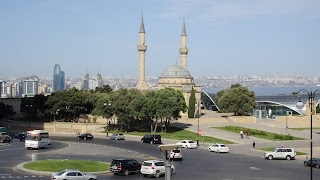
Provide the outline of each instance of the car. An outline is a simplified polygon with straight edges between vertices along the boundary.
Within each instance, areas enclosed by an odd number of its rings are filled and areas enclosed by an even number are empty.
[[[191,140],[182,140],[182,141],[175,143],[178,145],[182,145],[182,148],[197,148],[197,144]]]
[[[222,144],[214,143],[216,144],[212,144],[214,145],[208,147],[208,150],[211,152],[216,152],[218,153],[223,152],[227,152],[225,153],[229,152],[229,149],[226,145]]]
[[[140,171],[141,165],[137,160],[133,159],[113,159],[112,163],[110,165],[110,171],[116,175],[121,174],[125,175],[126,176],[130,174],[131,173],[135,173]]]
[[[182,150],[180,149],[176,149],[171,151],[170,150],[169,159],[178,159],[182,160]]]
[[[156,143],[161,144],[161,136],[159,135],[154,135],[148,134],[144,136],[141,140],[143,143],[147,143],[154,144]]]
[[[84,140],[93,139],[93,135],[89,133],[85,133],[80,135],[76,138],[79,140],[81,139]]]
[[[119,134],[115,133],[117,134],[113,134],[110,136],[109,137],[110,140],[125,140],[124,135],[123,134]]]
[[[6,142],[10,142],[11,140],[11,136],[7,135],[9,134],[5,132],[0,132],[0,143],[2,143],[6,141]]]
[[[276,148],[272,151],[267,151],[264,153],[264,157],[270,160],[275,159],[285,159],[290,160],[296,156],[296,154],[293,148]]]
[[[97,180],[97,176],[93,175],[94,174],[83,173],[76,169],[67,169],[57,173],[53,173],[51,179],[54,180]]]
[[[22,132],[22,133],[15,134],[15,138],[18,139],[19,139],[20,142],[24,142],[26,138],[27,134],[26,132]]]
[[[320,158],[312,158],[312,167],[320,168]],[[304,162],[304,166],[309,166],[310,168],[311,164],[311,160],[310,159],[305,161]]]
[[[142,173],[144,177],[150,176],[159,177],[161,177],[159,176],[165,174],[165,165],[164,161],[160,160],[146,160],[148,161],[144,161],[141,167],[141,171],[140,169],[141,175]],[[175,169],[174,165],[171,165],[171,173],[172,175],[175,171]]]

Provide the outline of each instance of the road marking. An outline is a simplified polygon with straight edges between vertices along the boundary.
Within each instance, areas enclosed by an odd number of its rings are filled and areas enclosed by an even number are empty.
[[[251,170],[263,170],[255,167],[250,167]]]
[[[0,176],[10,176],[12,174],[0,174]]]
[[[0,151],[4,151],[13,150],[24,149],[24,147],[22,148],[18,148],[8,149],[0,150]]]

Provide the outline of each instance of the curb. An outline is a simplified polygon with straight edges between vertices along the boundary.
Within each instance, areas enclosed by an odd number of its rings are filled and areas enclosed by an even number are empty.
[[[52,173],[56,173],[57,172],[42,171],[38,171],[27,169],[22,166],[25,164],[30,162],[22,162],[24,163],[21,163],[14,167],[13,169],[19,171],[35,175],[50,176],[52,176]],[[85,172],[83,173],[88,173],[96,175],[100,175],[105,174],[105,175],[112,174],[112,173],[109,169],[108,171],[104,171],[90,172]],[[31,162],[33,161],[29,161]]]

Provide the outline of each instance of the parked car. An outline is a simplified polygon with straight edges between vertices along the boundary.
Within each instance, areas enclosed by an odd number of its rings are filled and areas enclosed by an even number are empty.
[[[178,145],[182,145],[182,148],[197,148],[197,144],[191,140],[183,140],[180,142],[175,143]]]
[[[134,159],[113,159],[112,163],[110,165],[110,171],[114,173],[115,175],[120,174],[122,174],[126,176],[130,174],[131,173],[139,172],[141,167],[141,164],[137,161]]]
[[[79,140],[81,139],[84,140],[93,139],[93,135],[89,133],[85,133],[80,135],[76,138]]]
[[[140,140],[144,143],[148,143],[153,144],[157,143],[161,144],[161,136],[159,135],[153,135],[147,134],[149,135],[146,135]]]
[[[161,177],[159,176],[165,174],[165,165],[164,161],[160,160],[147,160],[149,161],[144,161],[141,167],[140,173],[141,172],[142,173],[144,177],[150,176]],[[172,175],[175,171],[175,167],[172,165],[171,166],[171,173]]]
[[[92,174],[83,173],[78,170],[74,169],[67,169],[60,172],[52,174],[52,180],[97,180],[97,176],[96,176]]]
[[[125,140],[124,135],[122,134],[111,134],[113,135],[109,136],[109,139],[112,140]]]
[[[212,144],[214,145],[208,147],[208,150],[211,152],[216,152],[218,153],[223,152],[227,152],[225,153],[229,152],[229,149],[226,145],[222,144],[214,143],[216,144]]]
[[[11,137],[7,134],[9,133],[4,132],[0,132],[0,143],[6,142],[10,142],[11,141]]]
[[[182,160],[182,150],[180,149],[174,149],[176,150],[172,150],[169,155],[169,159],[178,159]]]
[[[312,158],[312,167],[320,168],[320,158]],[[310,168],[311,164],[311,160],[310,159],[305,161],[304,162],[304,166],[309,166]]]
[[[18,139],[19,139],[20,142],[24,142],[26,138],[27,134],[26,132],[22,132],[22,133],[15,134],[15,138]]]
[[[275,159],[285,159],[290,160],[296,156],[296,154],[293,148],[276,148],[272,151],[268,151],[264,153],[264,157],[270,160]]]

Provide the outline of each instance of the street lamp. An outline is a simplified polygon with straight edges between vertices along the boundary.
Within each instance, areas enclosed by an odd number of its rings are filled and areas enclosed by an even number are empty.
[[[166,144],[168,145],[159,145],[158,147],[160,150],[162,154],[164,162],[165,162],[165,180],[170,180],[171,176],[171,163],[170,165],[167,157],[167,152],[173,150],[177,149],[182,147],[182,145],[170,144]],[[162,151],[165,151],[166,153],[166,157],[164,157],[164,155]]]
[[[299,102],[297,102],[296,106],[298,109],[302,109],[304,106],[305,105],[301,102],[300,97],[302,95],[298,94],[302,91],[302,92],[306,92],[308,95],[308,99],[309,103],[311,120],[310,137],[310,157],[311,155],[310,162],[311,160],[310,176],[311,180],[313,179],[312,169],[313,165],[312,156],[313,156],[312,151],[313,153],[312,149],[313,145],[312,144],[312,123],[313,107],[314,95],[319,89],[313,92],[312,93],[312,89],[311,88],[310,92],[304,89],[299,90],[297,93],[294,93],[299,95]]]
[[[26,106],[27,112],[29,110],[30,111],[31,110],[32,112],[32,106],[34,105],[30,104],[27,104]],[[30,121],[31,117],[29,116],[28,118],[27,116],[29,123],[28,122],[29,126],[28,126],[30,130],[31,125],[30,127],[30,123],[31,119]],[[27,114],[29,114],[28,112]]]
[[[198,110],[197,108],[198,113],[197,114],[198,118],[197,131],[197,146],[199,146],[199,124],[200,110],[199,109],[200,105],[198,100],[197,102],[197,106]]]
[[[108,137],[109,121],[108,119],[107,121],[107,128],[106,137]],[[111,104],[109,101],[107,105],[107,103],[105,100],[103,104],[105,106],[109,105],[107,106],[111,106]]]

